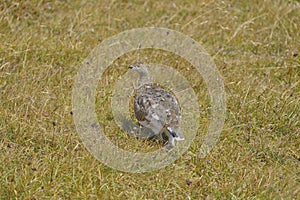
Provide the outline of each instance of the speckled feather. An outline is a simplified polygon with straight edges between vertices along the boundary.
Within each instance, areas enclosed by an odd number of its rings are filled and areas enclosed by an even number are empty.
[[[155,84],[151,83],[151,79],[150,74],[147,68],[148,67],[141,63],[137,63],[128,67],[138,72],[140,76],[139,79],[139,86],[136,92],[134,104],[134,112],[139,124],[143,126],[152,130],[155,135],[159,135],[162,140],[162,134],[165,133],[168,137],[168,146],[172,147],[176,145],[174,140],[184,140],[184,135],[180,128],[181,116],[179,105],[174,95]]]
[[[176,98],[170,93],[154,84],[146,84],[138,88],[136,95],[134,105],[134,112],[136,117],[140,124],[144,126],[153,130],[155,134],[158,134],[161,129],[168,126],[173,126],[177,127],[180,123],[181,119],[181,113]]]

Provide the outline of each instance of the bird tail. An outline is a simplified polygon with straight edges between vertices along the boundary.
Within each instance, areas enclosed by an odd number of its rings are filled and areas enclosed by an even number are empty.
[[[177,137],[173,138],[178,141],[182,140],[186,140],[185,139],[184,135],[181,129],[177,129],[176,132]]]
[[[184,137],[184,135],[180,128],[174,129],[170,128],[172,127],[167,127],[167,129],[172,136],[173,136],[175,140],[180,141],[178,140],[182,140],[186,139]]]

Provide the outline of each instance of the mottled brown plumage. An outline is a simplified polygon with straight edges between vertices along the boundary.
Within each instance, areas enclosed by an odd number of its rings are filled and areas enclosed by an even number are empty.
[[[174,95],[162,88],[155,84],[151,83],[151,78],[146,65],[141,63],[137,63],[128,67],[138,72],[140,76],[138,88],[136,92],[134,103],[134,112],[139,124],[152,130],[155,135],[159,135],[161,139],[163,134],[166,134],[168,138],[168,145],[172,147],[176,145],[174,140],[183,140],[184,138],[183,133],[180,128],[181,116],[180,108],[176,99]]]

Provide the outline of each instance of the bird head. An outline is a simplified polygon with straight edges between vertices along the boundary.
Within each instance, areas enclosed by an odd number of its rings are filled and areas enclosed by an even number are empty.
[[[127,67],[135,71],[140,75],[139,86],[141,86],[141,85],[149,83],[151,81],[151,77],[149,72],[148,69],[147,65],[144,64],[140,62],[136,62],[138,63],[135,63],[131,65],[128,66],[130,67]]]
[[[136,62],[136,63],[129,65],[128,68],[134,70],[138,72],[148,72],[147,66],[141,62]]]

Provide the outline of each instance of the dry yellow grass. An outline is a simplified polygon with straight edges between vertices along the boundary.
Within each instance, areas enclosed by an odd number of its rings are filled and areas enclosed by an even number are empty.
[[[300,116],[300,2],[295,0],[285,1],[214,1],[178,0],[161,2],[152,0],[141,1],[13,1],[6,0],[0,3],[0,123],[0,199],[83,199],[266,199],[298,199],[300,195]],[[227,118],[221,138],[215,149],[204,159],[197,159],[201,136],[206,129],[208,113],[203,111],[197,138],[192,146],[179,160],[162,170],[144,174],[123,173],[109,168],[96,160],[83,146],[76,132],[72,117],[72,88],[76,74],[82,62],[89,52],[103,40],[127,29],[150,26],[165,27],[179,31],[191,37],[203,45],[212,56],[224,80],[227,96]],[[145,145],[137,142],[132,142],[112,125],[111,112],[107,106],[110,101],[111,87],[116,77],[125,72],[126,64],[138,58],[145,61],[149,60],[172,65],[188,78],[197,94],[200,103],[206,107],[210,104],[205,87],[201,77],[196,76],[193,69],[188,69],[185,61],[180,59],[177,65],[175,58],[161,52],[141,51],[120,58],[105,75],[99,86],[99,98],[102,94],[104,99],[98,99],[98,118],[103,120],[109,133],[118,132],[118,136],[107,134],[114,140],[120,139],[120,144]]]

